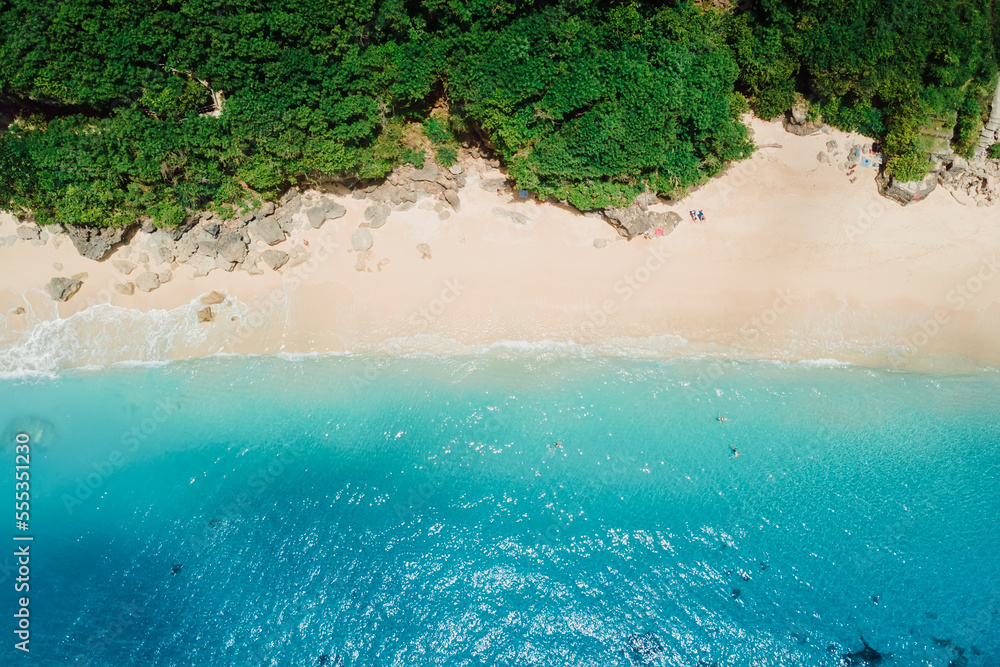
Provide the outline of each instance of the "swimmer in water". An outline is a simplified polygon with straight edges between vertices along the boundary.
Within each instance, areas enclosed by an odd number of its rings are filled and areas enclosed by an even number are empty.
[[[562,447],[560,442],[556,442],[548,446],[550,452],[554,449]]]
[[[730,446],[731,451],[734,458],[739,456],[739,453],[736,447],[732,446]]]
[[[717,421],[722,422],[729,422],[732,420],[731,419],[724,417],[719,414],[718,418],[717,416]]]

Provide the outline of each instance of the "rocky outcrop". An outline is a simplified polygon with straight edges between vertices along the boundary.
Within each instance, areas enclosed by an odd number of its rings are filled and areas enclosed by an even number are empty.
[[[938,176],[935,172],[927,175],[922,181],[902,182],[892,177],[881,174],[875,179],[880,193],[887,198],[891,199],[905,206],[925,198],[938,186]]]
[[[981,207],[993,205],[1000,202],[1000,162],[977,157],[968,161],[957,157],[945,165],[938,175],[939,184],[953,193],[954,198],[963,204],[973,203]]]
[[[127,230],[123,228],[98,228],[71,226],[67,226],[66,231],[77,250],[82,256],[98,261],[104,259],[115,247],[123,241]]]
[[[76,294],[83,285],[82,281],[73,278],[61,277],[54,277],[46,287],[46,291],[53,300],[64,302]]]
[[[783,125],[786,131],[799,136],[805,136],[813,134],[822,130],[825,124],[819,121],[813,121],[808,118],[808,106],[803,103],[797,103],[788,111],[783,119]]]
[[[989,147],[998,141],[998,130],[1000,130],[1000,82],[999,80],[992,102],[991,113],[981,132],[980,139],[975,154],[977,158],[983,157]]]
[[[627,208],[606,208],[603,212],[605,218],[618,232],[622,236],[629,239],[639,235],[651,234],[666,235],[672,232],[681,221],[681,217],[676,212],[652,212],[647,210],[645,206],[633,205]]]

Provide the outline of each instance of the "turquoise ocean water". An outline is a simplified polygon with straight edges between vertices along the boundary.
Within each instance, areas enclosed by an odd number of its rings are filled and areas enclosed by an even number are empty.
[[[7,463],[0,498],[10,503],[5,555],[14,553],[14,438],[21,431],[31,436],[31,654],[14,650],[16,559],[0,555],[2,665],[836,665],[865,640],[897,665],[1000,665],[1000,484],[1000,374],[921,375],[814,364],[552,357],[527,353],[452,358],[312,357],[224,357],[0,381],[0,424]]]

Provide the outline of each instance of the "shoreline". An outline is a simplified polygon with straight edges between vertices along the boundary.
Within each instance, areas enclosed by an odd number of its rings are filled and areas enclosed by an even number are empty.
[[[375,240],[367,270],[358,271],[350,240],[369,201],[344,195],[335,198],[348,212],[318,228],[297,232],[273,248],[303,254],[303,263],[256,275],[218,270],[197,278],[191,266],[148,265],[151,270],[172,270],[173,278],[150,293],[116,294],[113,285],[127,279],[114,266],[121,249],[99,263],[82,257],[68,241],[35,245],[21,241],[0,249],[0,373],[106,365],[124,361],[167,361],[220,354],[404,354],[425,352],[457,355],[498,345],[576,345],[585,350],[628,351],[663,358],[697,355],[782,361],[825,359],[857,365],[912,370],[975,366],[1000,368],[1000,263],[1000,222],[992,208],[964,205],[940,186],[927,200],[905,208],[878,195],[874,170],[860,168],[854,184],[837,165],[817,161],[828,141],[864,140],[838,131],[803,137],[785,132],[780,123],[751,120],[756,142],[765,147],[680,201],[651,205],[650,211],[679,213],[683,221],[666,237],[623,239],[604,220],[533,200],[508,202],[481,187],[474,171],[460,194],[462,208],[443,221],[425,199],[411,209],[393,211],[384,226],[370,231]],[[64,303],[54,302],[42,289],[52,277],[86,273],[81,291]],[[215,290],[229,297],[213,307],[213,321],[198,323],[199,297]],[[0,238],[15,233],[11,216],[3,216]],[[523,214],[523,225],[493,212],[497,209]],[[138,252],[149,236],[139,231],[130,244]],[[705,211],[705,223],[690,222],[690,209]],[[417,244],[429,244],[432,257],[423,260]],[[482,178],[500,178],[500,172],[487,171]]]

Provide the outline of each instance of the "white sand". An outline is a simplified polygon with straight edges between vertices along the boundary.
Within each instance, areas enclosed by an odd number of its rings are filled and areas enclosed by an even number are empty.
[[[776,143],[673,206],[657,205],[654,210],[677,210],[684,222],[667,238],[623,240],[602,220],[536,202],[505,204],[471,179],[461,194],[462,210],[443,223],[431,209],[392,213],[384,227],[374,230],[372,272],[357,272],[349,238],[368,202],[342,197],[348,216],[280,244],[279,249],[308,241],[313,260],[299,266],[258,276],[217,271],[199,279],[183,264],[171,282],[148,294],[119,295],[110,287],[122,279],[109,260],[98,263],[80,257],[68,239],[58,248],[21,242],[0,249],[0,352],[34,359],[8,361],[7,366],[75,365],[133,359],[176,358],[226,352],[254,353],[355,351],[468,353],[504,341],[583,343],[588,353],[674,355],[698,353],[773,359],[833,359],[863,364],[918,367],[963,357],[981,365],[1000,366],[1000,263],[1000,212],[961,204],[941,187],[920,203],[904,208],[877,195],[874,170],[858,168],[854,184],[835,164],[843,161],[846,135],[837,132],[802,138],[784,132],[780,124],[751,121],[758,144]],[[41,290],[51,277],[87,272],[82,290],[66,303],[56,304]],[[214,289],[233,296],[212,323],[197,325],[191,300]],[[520,226],[491,213],[500,204],[525,213],[531,222]],[[841,147],[833,165],[818,163],[816,155],[832,137]],[[691,224],[687,210],[704,210],[707,223]],[[433,259],[422,260],[416,244],[430,243]],[[0,237],[15,233],[9,216],[0,229]],[[594,248],[595,237],[610,241],[607,248]],[[54,355],[49,348],[63,340],[65,349]],[[98,305],[107,303],[134,311],[119,311]],[[334,248],[318,262],[324,244]],[[28,309],[24,315],[9,314],[18,306]]]

